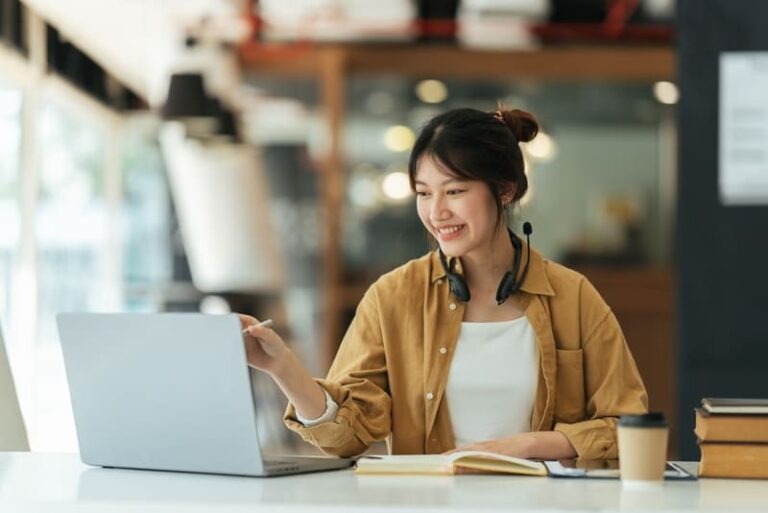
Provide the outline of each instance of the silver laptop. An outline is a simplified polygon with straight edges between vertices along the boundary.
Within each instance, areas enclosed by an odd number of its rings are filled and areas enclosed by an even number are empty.
[[[316,457],[280,457],[278,461],[264,461],[259,443],[256,420],[258,399],[253,395],[239,320],[236,315],[211,315],[182,313],[150,314],[71,314],[58,314],[58,325],[82,459],[84,463],[99,466],[257,476],[269,476],[345,468],[352,465],[352,460]]]

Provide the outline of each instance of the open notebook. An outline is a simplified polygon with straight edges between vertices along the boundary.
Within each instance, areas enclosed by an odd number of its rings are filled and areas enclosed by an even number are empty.
[[[478,451],[460,451],[447,455],[402,455],[380,456],[364,456],[358,460],[356,472],[360,474],[412,474],[449,475],[457,473],[457,469],[464,468],[484,471],[490,473],[505,473],[523,475],[546,476],[547,470],[543,463],[494,453]]]

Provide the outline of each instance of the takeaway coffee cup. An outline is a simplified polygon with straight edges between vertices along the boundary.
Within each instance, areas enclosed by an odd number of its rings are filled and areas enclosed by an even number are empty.
[[[618,425],[618,437],[620,476],[625,487],[640,487],[648,485],[663,483],[667,449],[669,427],[663,413],[651,413],[642,415],[628,415],[620,417]]]

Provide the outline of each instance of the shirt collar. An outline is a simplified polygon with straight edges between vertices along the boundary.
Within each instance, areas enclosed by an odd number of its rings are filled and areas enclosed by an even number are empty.
[[[530,256],[530,263],[527,276],[521,287],[521,290],[531,294],[553,296],[555,295],[548,278],[546,270],[546,261],[540,253],[531,247]],[[438,280],[446,278],[446,274],[440,262],[438,251],[434,250],[431,256],[432,267],[431,278],[431,283],[435,283]],[[523,254],[520,269],[520,274],[524,270],[528,256],[527,245],[526,241],[521,241]],[[462,275],[462,268],[460,258],[456,264],[456,272]]]

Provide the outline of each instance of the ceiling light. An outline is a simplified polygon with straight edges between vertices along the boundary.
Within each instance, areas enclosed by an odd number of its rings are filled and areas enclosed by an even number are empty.
[[[526,144],[527,153],[533,158],[540,161],[549,161],[553,159],[557,152],[556,144],[552,137],[543,132],[539,132],[533,140]]]
[[[679,97],[679,91],[677,87],[673,82],[665,81],[659,81],[654,84],[653,88],[654,96],[660,103],[670,105],[677,104]]]
[[[409,127],[401,125],[396,125],[387,129],[384,142],[388,149],[395,152],[405,152],[411,149],[415,141],[415,134]]]
[[[416,93],[418,97],[422,102],[432,104],[440,103],[446,100],[448,93],[447,87],[442,81],[436,80],[421,80],[416,87]]]
[[[224,297],[215,295],[207,295],[200,301],[199,308],[201,313],[210,314],[227,314],[231,313],[231,307],[228,301]]]
[[[382,191],[387,197],[393,200],[402,200],[408,198],[411,194],[410,181],[407,173],[398,171],[387,174],[382,181]]]

